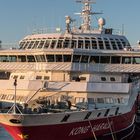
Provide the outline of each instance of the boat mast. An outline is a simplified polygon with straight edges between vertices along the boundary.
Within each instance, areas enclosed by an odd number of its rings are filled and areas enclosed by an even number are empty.
[[[83,22],[81,26],[81,30],[84,31],[90,30],[91,22],[91,17],[90,19],[91,11],[91,6],[90,5],[91,1],[89,0],[78,0],[77,2],[85,4],[84,5],[83,9],[81,13],[81,17],[83,18]]]
[[[102,13],[98,13],[90,11],[92,10],[90,3],[91,4],[95,3],[95,1],[89,0],[77,0],[76,2],[84,4],[84,6],[81,13],[77,13],[75,14],[80,14],[82,18],[82,22],[81,27],[80,27],[83,32],[85,32],[91,30],[91,15],[99,14],[103,14]]]
[[[13,109],[13,113],[16,114],[16,106],[17,108],[16,99],[16,91],[17,83],[17,79],[15,79],[14,83],[15,91],[14,104]]]
[[[21,114],[23,113],[20,111],[19,107],[17,106],[17,102],[16,102],[17,79],[15,79],[14,84],[13,84],[15,88],[14,103],[13,106],[9,109],[7,113],[10,113],[12,111],[13,114],[17,114],[17,111]],[[18,110],[16,111],[16,110]]]

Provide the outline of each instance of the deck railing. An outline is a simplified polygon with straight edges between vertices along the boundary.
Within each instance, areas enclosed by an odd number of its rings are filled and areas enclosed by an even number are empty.
[[[44,70],[49,70],[66,71],[71,71],[88,72],[115,72],[132,73],[139,73],[140,71],[140,64],[90,64],[68,63],[62,63],[64,62],[58,63],[41,63],[23,62],[0,62],[0,66],[1,70],[29,70],[33,71]]]

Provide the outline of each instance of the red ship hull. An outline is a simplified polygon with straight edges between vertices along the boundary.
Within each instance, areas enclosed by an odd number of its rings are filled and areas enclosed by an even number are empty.
[[[116,116],[112,116],[107,118],[103,118],[87,121],[76,122],[70,123],[63,123],[51,125],[45,125],[44,121],[44,125],[38,126],[13,126],[2,124],[5,128],[12,136],[15,140],[54,140],[58,139],[65,140],[80,140],[99,139],[105,139],[109,140],[110,139],[112,140],[113,137],[116,137],[118,139],[125,139],[132,136],[134,131],[134,124],[135,112],[135,108],[134,106],[130,113],[122,114]]]

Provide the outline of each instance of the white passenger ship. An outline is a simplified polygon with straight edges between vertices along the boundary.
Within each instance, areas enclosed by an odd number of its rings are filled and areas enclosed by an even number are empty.
[[[99,14],[91,11],[91,4],[94,2],[90,0],[79,0],[84,6],[80,14],[82,17],[82,23],[79,28],[71,27],[73,21],[70,16],[66,16],[66,28],[65,32],[42,34],[35,34],[29,35],[20,41],[19,45],[19,49],[1,50],[0,53],[0,97],[1,105],[0,122],[15,140],[54,140],[58,139],[65,140],[85,140],[92,139],[99,140],[103,139],[124,140],[132,137],[134,133],[135,123],[134,125],[137,106],[137,102],[139,89],[140,65],[140,52],[132,48],[125,36],[121,35],[113,34],[113,30],[105,28],[105,21],[102,17],[98,20],[99,28],[94,30],[91,26],[91,22],[90,15]],[[9,108],[8,112],[5,111]]]

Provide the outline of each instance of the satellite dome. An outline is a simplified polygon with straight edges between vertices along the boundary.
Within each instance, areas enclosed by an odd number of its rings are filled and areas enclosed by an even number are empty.
[[[98,21],[99,26],[101,26],[105,25],[106,22],[104,18],[99,18]]]
[[[140,45],[140,40],[139,41],[138,39],[137,44]]]

